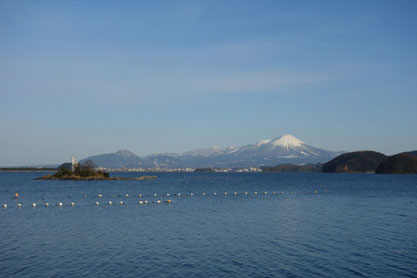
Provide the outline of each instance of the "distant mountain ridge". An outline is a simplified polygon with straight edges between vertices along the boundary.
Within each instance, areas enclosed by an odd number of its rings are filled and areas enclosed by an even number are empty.
[[[254,167],[268,166],[287,163],[296,164],[316,163],[325,162],[333,158],[342,153],[317,148],[309,145],[292,135],[284,135],[273,139],[261,140],[254,144],[242,146],[231,146],[223,148],[216,146],[208,148],[197,149],[182,153],[176,153],[154,154],[143,157],[142,158],[127,150],[119,150],[118,152],[91,156],[80,161],[92,160],[100,167],[116,169],[123,168],[231,168]]]
[[[122,149],[114,153],[110,153],[92,156],[89,157],[80,161],[82,163],[88,160],[93,161],[97,166],[101,167],[114,169],[129,168],[142,168],[144,165],[144,161],[140,157],[133,153],[127,150]]]

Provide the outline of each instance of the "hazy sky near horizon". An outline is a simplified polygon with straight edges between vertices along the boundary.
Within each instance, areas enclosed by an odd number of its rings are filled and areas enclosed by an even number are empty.
[[[58,163],[66,161],[74,154],[80,158],[125,148],[141,156],[153,153],[180,152],[202,147],[252,144],[262,139],[292,134],[311,145],[335,151],[374,150],[388,154],[417,149],[417,1],[159,1],[0,1],[0,166]]]

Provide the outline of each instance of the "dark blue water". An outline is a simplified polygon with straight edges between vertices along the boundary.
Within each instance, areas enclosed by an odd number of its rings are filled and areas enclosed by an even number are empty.
[[[33,181],[41,173],[0,173],[0,277],[279,277],[417,277],[417,175],[328,174],[314,173],[159,173],[156,181]],[[116,176],[138,176],[138,173],[115,173]],[[150,205],[138,205],[139,200],[148,201]],[[12,198],[17,191],[19,195],[17,200]],[[163,203],[169,199],[173,201],[169,204]],[[61,201],[64,207],[56,206]],[[47,201],[51,206],[45,207]],[[171,196],[160,196],[167,193]]]

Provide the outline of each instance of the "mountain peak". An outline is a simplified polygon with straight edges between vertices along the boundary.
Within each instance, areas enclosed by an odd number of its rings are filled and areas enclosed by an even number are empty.
[[[136,157],[137,155],[125,149],[122,149],[118,151],[117,150],[116,154],[126,157]]]
[[[304,144],[306,144],[304,142],[292,135],[288,134],[284,135],[283,135],[273,140],[271,143],[274,147],[276,146],[280,146],[286,148],[284,149],[288,149],[294,147],[300,147]]]

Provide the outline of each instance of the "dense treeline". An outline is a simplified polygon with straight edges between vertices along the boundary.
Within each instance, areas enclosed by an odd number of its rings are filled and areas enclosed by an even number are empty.
[[[322,166],[321,162],[316,164],[307,164],[303,165],[287,164],[283,164],[277,165],[273,167],[267,168],[264,169],[263,172],[319,172],[322,170]]]
[[[75,176],[84,177],[109,177],[109,174],[101,171],[96,170],[96,165],[90,160],[89,160],[84,163],[75,167],[74,172],[72,172],[71,165],[71,163],[65,163],[58,167],[58,171],[53,176],[59,178]]]
[[[414,156],[411,151],[410,153],[402,153],[389,157],[378,166],[375,171],[376,173],[397,174],[403,174],[412,173],[417,174],[417,151]]]
[[[372,151],[362,151],[358,152],[345,153],[328,162],[323,165],[323,172],[342,172],[346,173],[359,172],[374,172],[380,174],[384,173],[391,174],[398,174],[417,173],[417,151],[402,153],[391,156],[385,156],[384,154]]]
[[[324,164],[322,168],[323,172],[374,172],[378,165],[387,158],[384,154],[378,152],[372,151],[360,151],[356,152],[346,153],[335,158]]]

